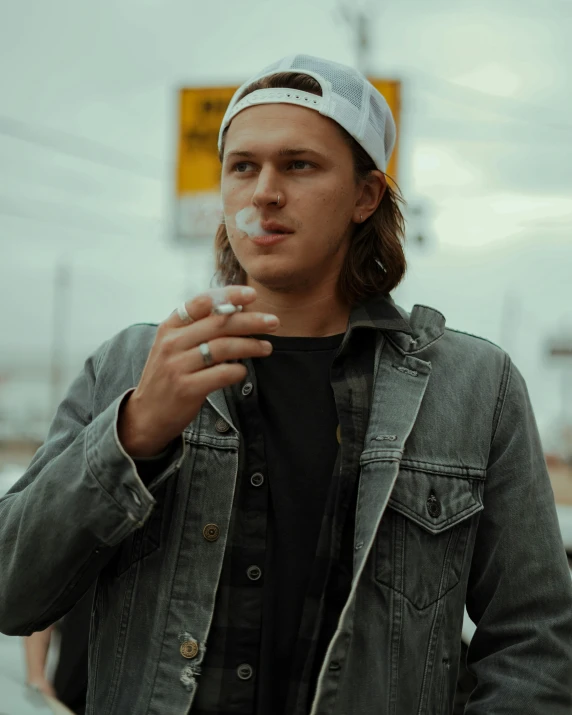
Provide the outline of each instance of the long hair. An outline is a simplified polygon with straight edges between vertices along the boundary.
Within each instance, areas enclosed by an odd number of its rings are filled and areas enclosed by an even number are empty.
[[[405,222],[400,206],[404,201],[398,186],[387,174],[387,187],[378,208],[364,223],[357,226],[340,271],[338,287],[341,296],[351,306],[375,294],[388,294],[401,282],[406,270],[406,261],[403,249],[403,242],[405,234]],[[231,247],[225,223],[220,223],[215,238],[216,268],[215,278],[220,285],[244,284],[246,280],[245,271],[239,263]],[[259,89],[270,88],[291,88],[322,96],[321,87],[313,77],[297,72],[281,72],[261,79],[250,85],[242,93],[241,98]],[[366,178],[370,172],[377,169],[372,159],[356,140],[342,126],[336,125],[352,152],[356,182]],[[224,156],[224,135],[220,157],[221,163]]]

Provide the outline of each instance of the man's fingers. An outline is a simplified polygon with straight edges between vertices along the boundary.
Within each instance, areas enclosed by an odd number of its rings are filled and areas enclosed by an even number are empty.
[[[257,296],[253,288],[245,286],[226,286],[228,287],[214,289],[207,291],[191,300],[187,301],[174,311],[164,323],[168,327],[182,327],[202,319],[210,315],[215,305],[219,305],[225,303],[229,303],[236,306],[243,305],[253,302]],[[182,317],[178,312],[182,312],[184,317],[185,310],[190,318]]]
[[[188,375],[185,380],[189,390],[194,395],[199,395],[205,398],[209,394],[217,390],[242,381],[247,376],[247,368],[240,363],[222,363]]]
[[[219,338],[226,338],[273,333],[280,323],[274,315],[254,312],[238,313],[232,316],[210,316],[192,325],[188,330],[175,332],[170,335],[171,347],[178,352],[182,352],[194,348],[205,341],[211,343]]]
[[[269,342],[254,338],[238,337],[225,337],[211,340],[207,343],[213,364],[217,364],[249,358],[259,358],[269,356],[272,351],[272,346]],[[210,366],[205,361],[198,346],[190,350],[179,354],[177,361],[185,373],[203,371]]]

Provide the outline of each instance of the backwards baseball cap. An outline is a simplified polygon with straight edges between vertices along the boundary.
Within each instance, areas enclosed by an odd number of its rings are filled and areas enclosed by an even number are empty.
[[[261,104],[278,103],[288,103],[313,109],[323,115],[332,119],[345,129],[365,150],[373,160],[378,169],[385,172],[395,143],[396,135],[396,126],[388,104],[382,94],[356,69],[332,61],[303,54],[299,54],[286,57],[270,65],[244,83],[235,93],[228,107],[220,128],[218,147],[221,152],[224,132],[236,115],[244,109]],[[279,72],[297,72],[313,77],[321,86],[322,96],[302,91],[285,88],[258,89],[241,99],[241,95],[247,87],[261,79]]]

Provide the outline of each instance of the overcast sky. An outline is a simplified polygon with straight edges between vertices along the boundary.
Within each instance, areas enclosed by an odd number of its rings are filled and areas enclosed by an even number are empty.
[[[0,2],[0,340],[4,358],[44,356],[50,347],[54,265],[64,260],[71,269],[70,302],[66,325],[67,352],[72,363],[125,325],[138,321],[161,321],[181,299],[208,285],[210,259],[204,248],[174,246],[170,234],[176,130],[176,87],[236,83],[283,55],[304,52],[351,64],[356,61],[351,36],[333,0],[200,0],[101,0],[97,3],[74,0]],[[407,200],[426,206],[428,246],[408,249],[411,270],[397,297],[407,309],[417,301],[441,309],[452,326],[480,334],[506,347],[526,376],[540,421],[547,423],[559,410],[560,371],[544,357],[548,338],[572,329],[572,0],[381,0],[371,3],[373,49],[370,62],[372,74],[403,80],[400,181]]]

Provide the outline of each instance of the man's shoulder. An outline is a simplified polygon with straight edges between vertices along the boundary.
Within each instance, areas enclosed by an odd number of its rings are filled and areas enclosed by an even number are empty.
[[[508,356],[506,352],[498,345],[489,339],[466,330],[451,327],[446,324],[446,318],[441,311],[431,306],[416,304],[410,313],[398,308],[411,327],[412,351],[422,357],[422,353],[427,351],[428,358],[433,359],[440,356],[450,355],[453,359],[486,360],[504,364]]]
[[[142,371],[156,336],[158,324],[141,322],[132,324],[122,329],[102,344],[95,354],[95,372],[97,376],[112,374],[119,378],[126,374],[133,375]]]
[[[450,327],[446,327],[444,334],[445,339],[444,344],[454,349],[465,352],[472,353],[491,359],[504,361],[508,354],[497,344],[493,341],[487,338],[468,331]]]
[[[508,354],[499,346],[490,340],[478,335],[454,328],[447,328],[444,333],[443,338],[436,346],[436,351],[431,359],[434,369],[448,385],[455,385],[458,390],[464,394],[467,389],[473,396],[478,392],[484,396],[488,395],[498,395],[512,370],[512,363]]]
[[[143,350],[149,351],[155,339],[158,327],[158,323],[143,322],[139,322],[130,325],[122,329],[112,336],[107,342],[106,355],[114,351],[119,350],[124,352],[136,354]]]
[[[509,355],[499,346],[489,339],[465,330],[446,326],[444,316],[430,307],[422,306],[412,311],[412,332],[410,354],[430,364],[430,377],[424,399],[425,415],[429,415],[431,424],[440,425],[450,419],[454,420],[448,427],[451,435],[458,425],[464,430],[469,423],[476,429],[478,424],[490,426],[504,397],[513,367]],[[448,406],[448,417],[442,413],[444,401]]]

